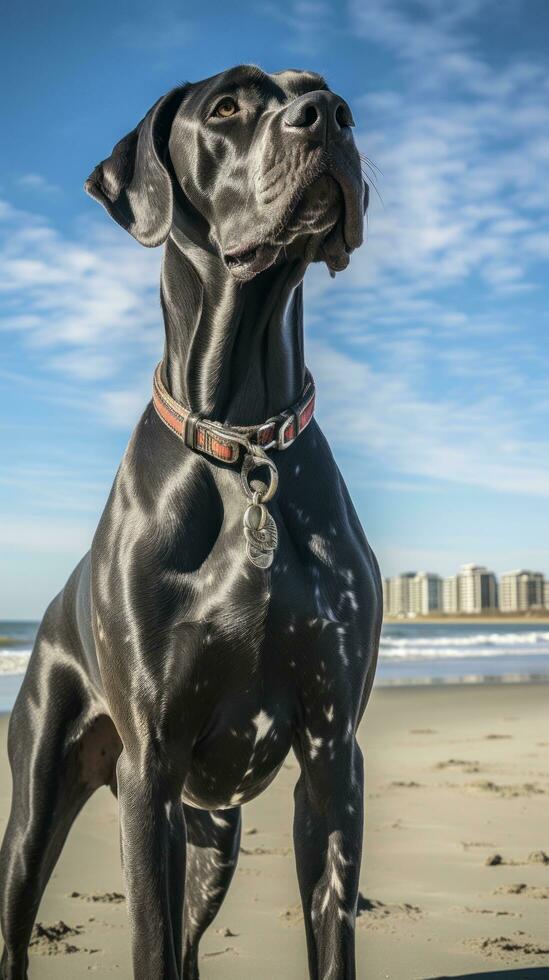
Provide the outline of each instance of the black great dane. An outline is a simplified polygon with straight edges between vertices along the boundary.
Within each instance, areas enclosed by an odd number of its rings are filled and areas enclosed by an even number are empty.
[[[166,335],[164,357],[155,375],[154,395],[131,438],[90,550],[46,611],[10,724],[9,751],[14,783],[12,807],[1,854],[2,980],[25,980],[28,968],[27,948],[39,904],[72,822],[94,790],[107,783],[117,795],[135,980],[197,980],[199,938],[216,915],[233,875],[239,849],[240,807],[269,785],[292,747],[301,768],[295,792],[295,851],[307,939],[310,977],[314,980],[352,980],[355,976],[354,932],[363,827],[363,763],[355,734],[373,683],[382,606],[379,570],[325,438],[314,419],[314,384],[304,364],[301,282],[310,261],[324,261],[332,272],[346,268],[351,251],[361,244],[367,198],[348,105],[316,74],[298,70],[269,75],[251,65],[170,91],[91,174],[86,187],[120,225],[146,246],[165,245],[160,288]]]

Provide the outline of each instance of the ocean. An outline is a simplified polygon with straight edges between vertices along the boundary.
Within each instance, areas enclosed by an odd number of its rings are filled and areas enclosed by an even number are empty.
[[[513,625],[508,623],[486,624],[467,621],[459,624],[444,624],[404,622],[400,624],[385,624],[382,633],[377,681],[382,684],[463,682],[476,683],[499,681],[549,681],[549,624],[540,626],[524,623]]]
[[[549,625],[476,624],[470,622],[459,624],[404,623],[383,625],[376,684],[381,685],[505,681],[521,680],[536,681],[549,681]],[[38,625],[34,622],[0,621],[0,712],[8,711],[12,707],[24,674]]]

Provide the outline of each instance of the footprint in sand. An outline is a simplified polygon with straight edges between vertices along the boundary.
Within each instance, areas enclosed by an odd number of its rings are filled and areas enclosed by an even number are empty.
[[[100,903],[112,905],[118,905],[125,902],[125,898],[124,894],[118,892],[96,893],[81,893],[77,891],[73,891],[69,896],[71,898],[93,903]]]
[[[540,899],[549,899],[549,888],[544,886],[532,886],[525,883],[517,883],[499,886],[494,892],[494,894],[517,895]]]
[[[238,955],[238,951],[234,947],[228,946],[221,950],[219,950],[208,952],[202,954],[203,958],[210,958],[230,954]]]
[[[397,780],[399,781],[392,781],[389,785],[390,788],[421,788],[421,784],[413,780],[409,781]]]
[[[508,864],[509,862],[505,861],[502,855],[498,853],[494,853],[486,858],[484,864],[487,866],[499,866]]]
[[[357,918],[360,925],[385,922],[389,926],[394,919],[419,919],[423,914],[421,909],[409,903],[395,904],[390,904],[368,898],[359,892],[357,904]],[[300,925],[303,920],[303,913],[300,904],[287,908],[282,912],[280,917],[290,926]]]
[[[456,787],[471,793],[480,793],[493,795],[502,798],[512,798],[524,796],[530,797],[536,795],[544,795],[548,791],[536,783],[512,784],[505,785],[499,784],[489,780],[483,780]]]
[[[286,908],[279,916],[289,925],[297,925],[302,923],[303,919],[303,914],[301,905],[297,905]]]
[[[538,850],[530,853],[527,859],[527,863],[533,864],[540,863],[545,865],[549,864],[549,856],[544,850]]]
[[[88,949],[77,946],[67,940],[81,935],[84,930],[81,925],[69,926],[62,920],[55,924],[49,925],[39,922],[35,924],[32,935],[30,945],[31,952],[41,955],[64,955],[82,952],[92,954],[100,951],[96,949]]]
[[[522,913],[507,910],[480,908],[475,908],[464,906],[459,910],[464,912],[476,915],[485,915],[513,917],[522,917]]]
[[[524,932],[518,931],[510,937],[503,936],[492,938],[492,937],[466,941],[465,945],[477,950],[487,956],[509,961],[521,961],[530,956],[534,957],[549,954],[549,947],[539,944],[535,941],[528,938]]]
[[[422,910],[416,906],[407,903],[399,904],[387,904],[377,900],[373,900],[368,898],[359,892],[357,907],[357,918],[365,917],[369,920],[375,920],[386,919],[392,916],[411,918],[416,919],[422,916]]]
[[[433,767],[437,770],[443,770],[452,768],[459,769],[465,773],[476,773],[480,772],[480,763],[475,760],[464,760],[452,758],[438,763]]]
[[[484,862],[486,866],[520,866],[528,864],[541,864],[545,865],[549,864],[549,856],[544,850],[538,850],[530,853],[525,860],[506,859],[499,853],[495,853],[488,856]],[[463,846],[467,848],[465,844]]]

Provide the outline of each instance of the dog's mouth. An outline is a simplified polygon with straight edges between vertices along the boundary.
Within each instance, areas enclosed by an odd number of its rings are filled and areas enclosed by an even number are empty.
[[[302,257],[309,261],[325,261],[331,273],[341,271],[348,265],[351,252],[362,243],[363,216],[367,202],[367,186],[353,172],[347,161],[330,158],[326,166],[301,187],[275,231],[255,243],[222,253],[224,264],[235,278],[246,282],[273,265],[283,251],[289,258],[302,252]]]
[[[277,259],[280,250],[279,246],[266,242],[262,242],[252,247],[248,247],[223,254],[223,259],[228,270],[232,272],[237,278],[248,279],[267,268]]]

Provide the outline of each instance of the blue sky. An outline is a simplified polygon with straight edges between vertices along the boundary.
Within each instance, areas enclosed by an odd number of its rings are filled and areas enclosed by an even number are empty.
[[[549,142],[549,5],[543,0],[375,0],[345,4],[308,0],[292,3],[224,4],[112,3],[43,5],[34,0],[5,10],[1,59],[5,75],[1,91],[4,144],[0,166],[0,387],[4,409],[0,422],[0,617],[39,616],[88,545],[130,432],[149,396],[151,373],[162,349],[163,333],[158,300],[160,250],[144,250],[114,224],[81,190],[85,177],[163,92],[181,81],[203,78],[235,63],[254,62],[269,70],[301,66],[318,70],[352,104],[360,147],[379,168],[368,221],[368,240],[347,271],[332,281],[323,267],[309,270],[306,292],[307,356],[319,386],[318,417],[329,436],[385,575],[407,568],[450,573],[463,561],[480,561],[500,572],[519,565],[549,572],[549,409],[548,378]]]

